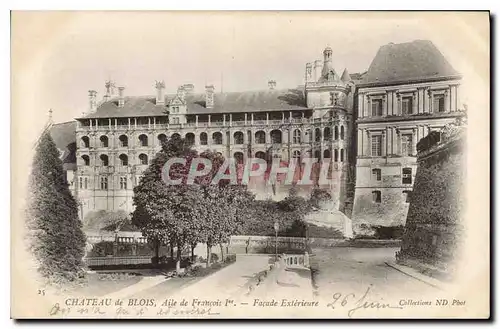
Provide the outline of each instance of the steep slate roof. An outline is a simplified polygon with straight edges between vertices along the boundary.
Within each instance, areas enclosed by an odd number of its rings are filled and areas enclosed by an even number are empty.
[[[364,84],[386,84],[427,79],[435,79],[447,77],[458,76],[458,74],[431,41],[427,40],[414,40],[416,41],[406,43],[396,44],[391,43],[380,47],[367,72],[360,83]]]
[[[343,72],[341,77],[341,81],[347,82],[351,81],[351,78],[347,69],[346,67]]]
[[[125,97],[125,102],[123,107],[118,107],[118,98],[112,99],[99,105],[96,111],[85,116],[85,118],[103,118],[124,117],[133,116],[137,117],[144,116],[158,116],[165,115],[165,105],[156,105],[155,100],[157,98],[150,96],[142,96],[140,97]]]
[[[64,165],[71,163],[76,163],[76,121],[53,124],[50,128],[50,134],[56,145],[56,146],[62,153],[61,159],[62,159]]]
[[[218,93],[214,95],[214,108],[205,108],[205,94],[189,94],[184,97],[187,103],[187,114],[237,113],[240,112],[251,112],[279,110],[307,109],[302,89],[286,89],[284,90],[275,90],[235,92]],[[152,116],[158,116],[165,115],[165,106],[156,105],[154,97],[146,96],[141,97],[125,97],[125,103],[123,107],[119,108],[117,99],[113,99],[99,105],[95,113],[88,114],[85,118],[100,118]],[[175,97],[175,95],[170,95],[166,103]]]
[[[258,91],[236,92],[221,93],[215,94],[214,108],[205,108],[205,94],[199,94],[186,96],[186,100],[188,104],[188,114],[232,113],[245,112],[252,112],[276,110],[282,110],[305,109],[307,108],[302,90],[294,89],[287,89],[283,90],[272,90]]]

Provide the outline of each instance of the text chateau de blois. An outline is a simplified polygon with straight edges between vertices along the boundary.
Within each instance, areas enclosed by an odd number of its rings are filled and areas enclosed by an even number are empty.
[[[323,59],[305,64],[305,71],[296,74],[304,76],[304,85],[293,89],[280,89],[277,81],[271,80],[265,90],[240,92],[218,92],[212,84],[200,90],[192,84],[181,85],[175,94],[165,94],[162,80],[153,83],[154,96],[127,96],[124,87],[117,87],[110,81],[105,82],[105,96],[98,100],[96,90],[89,91],[89,104],[87,112],[75,121],[51,125],[51,134],[61,152],[70,188],[80,204],[81,219],[91,211],[103,210],[132,212],[133,189],[142,174],[161,147],[161,141],[176,134],[192,142],[194,148],[199,151],[210,149],[241,161],[251,157],[278,157],[285,161],[291,158],[312,157],[332,160],[333,179],[328,187],[333,198],[331,214],[340,213],[352,219],[353,232],[360,233],[367,226],[395,226],[404,224],[417,165],[416,143],[432,131],[439,130],[465,113],[459,96],[461,77],[431,41],[417,40],[407,43],[382,45],[365,73],[336,72],[333,67],[334,55],[332,48],[323,49]],[[284,186],[273,194],[267,188],[255,190],[258,198],[284,198],[290,186]]]

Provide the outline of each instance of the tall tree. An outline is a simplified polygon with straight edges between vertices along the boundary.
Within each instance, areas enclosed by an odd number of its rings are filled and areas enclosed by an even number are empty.
[[[82,259],[84,255],[86,239],[82,229],[82,224],[78,216],[78,206],[76,201],[72,196],[65,178],[62,162],[59,157],[59,152],[48,132],[44,132],[37,144],[30,177],[27,216],[28,239],[30,248],[38,263],[38,270],[42,276],[50,280],[63,283],[68,281],[72,281],[84,274],[83,269],[84,265]]]
[[[182,251],[185,246],[194,242],[199,226],[196,222],[200,220],[197,208],[197,200],[202,197],[198,187],[186,185],[187,178],[192,160],[197,154],[184,139],[174,137],[163,143],[162,149],[155,157],[138,184],[134,189],[134,195],[133,200],[136,207],[132,215],[132,223],[140,229],[144,236],[155,244],[155,257],[159,257],[159,247],[163,244],[168,242],[172,248],[177,247],[176,260],[176,267],[179,272]],[[175,164],[170,168],[168,175],[172,180],[181,179],[181,184],[177,185],[167,184],[162,178],[164,166],[170,158],[182,158],[186,160],[186,164]]]

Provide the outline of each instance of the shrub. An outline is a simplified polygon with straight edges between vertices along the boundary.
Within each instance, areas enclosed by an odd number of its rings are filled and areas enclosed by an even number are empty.
[[[69,190],[59,152],[48,131],[45,131],[40,138],[36,147],[29,182],[29,190],[26,215],[26,219],[29,247],[37,262],[37,268],[39,273],[50,282],[76,281],[83,272],[84,264],[82,260],[85,253],[86,238],[83,232],[81,222],[78,215],[78,205]]]
[[[236,261],[236,255],[234,254],[229,254],[226,256],[225,263],[232,263]]]

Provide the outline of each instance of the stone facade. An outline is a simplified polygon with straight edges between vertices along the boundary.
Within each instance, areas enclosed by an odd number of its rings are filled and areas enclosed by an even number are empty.
[[[328,187],[333,197],[333,210],[344,212],[351,219],[354,235],[373,235],[379,227],[404,226],[417,167],[416,148],[418,141],[464,114],[460,100],[460,76],[430,41],[417,40],[409,43],[384,45],[379,50],[366,73],[350,75],[346,68],[340,76],[333,67],[333,51],[329,46],[323,51],[323,59],[306,63],[304,75],[305,85],[292,89],[279,89],[275,80],[269,80],[268,90],[224,93],[217,92],[214,85],[205,86],[203,93],[196,93],[193,85],[183,85],[173,94],[164,94],[164,81],[155,81],[153,96],[127,96],[124,87],[118,88],[110,81],[105,84],[106,92],[102,100],[98,102],[96,91],[90,90],[88,111],[76,120],[76,156],[76,163],[68,167],[68,180],[81,205],[81,215],[98,209],[133,211],[132,199],[133,189],[143,172],[160,148],[162,140],[176,134],[190,140],[197,151],[212,150],[242,162],[252,157],[275,158],[288,161],[292,158],[314,157],[331,163],[332,179]],[[279,199],[288,195],[285,187],[273,192],[269,186],[251,186],[259,198],[273,197]]]
[[[465,126],[449,124],[441,132],[430,135],[419,143],[418,166],[414,189],[411,199],[401,250],[396,256],[399,263],[411,266],[430,275],[444,278],[454,276],[454,262],[461,251],[464,226],[462,219],[467,204],[464,191],[466,170],[464,150],[465,146]]]
[[[357,86],[357,122],[356,133],[357,145],[355,201],[352,215],[354,230],[357,235],[373,235],[378,227],[398,226],[404,225],[417,166],[416,149],[417,142],[433,131],[439,130],[463,115],[459,95],[460,76],[444,64],[439,65],[440,54],[431,43],[418,41],[410,45],[404,44],[397,45],[391,44],[382,47],[372,63],[362,83]],[[403,58],[404,62],[398,62],[398,58],[408,52],[415,56],[417,61],[419,57],[415,53],[422,52],[426,55],[421,57],[432,57],[437,65],[426,70],[423,61],[422,68],[414,63],[407,63],[411,58]],[[402,74],[391,76],[386,72],[394,72]],[[407,66],[414,67],[413,71],[407,72]]]
[[[159,150],[163,139],[178,135],[192,142],[193,147],[200,152],[207,150],[219,152],[226,157],[233,157],[238,161],[245,161],[249,158],[279,158],[285,162],[293,158],[314,157],[331,163],[333,180],[330,187],[336,209],[342,208],[345,194],[344,171],[349,165],[349,156],[352,152],[350,138],[353,127],[353,117],[354,84],[346,70],[342,76],[338,76],[331,66],[333,50],[326,48],[323,63],[316,61],[321,70],[316,79],[312,78],[309,63],[306,67],[307,80],[304,87],[299,89],[276,90],[276,81],[270,81],[269,90],[254,92],[216,94],[214,85],[206,86],[204,94],[195,94],[192,89],[181,86],[174,95],[163,95],[164,82],[160,81],[155,82],[156,97],[124,97],[124,88],[119,88],[119,95],[114,95],[114,83],[106,82],[106,94],[101,102],[96,103],[96,91],[89,91],[89,112],[77,119],[76,138],[76,149],[77,168],[74,179],[73,189],[81,204],[83,216],[90,211],[103,209],[132,211],[133,187],[137,184],[142,173]],[[258,197],[264,198],[270,196],[269,186],[257,191]],[[285,197],[286,193],[278,191],[276,198]]]

